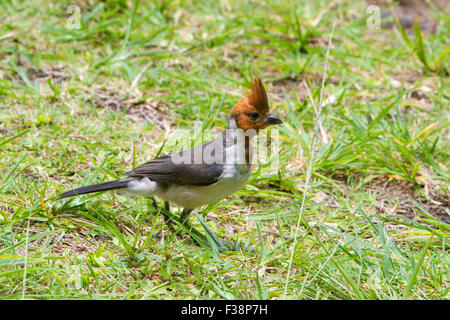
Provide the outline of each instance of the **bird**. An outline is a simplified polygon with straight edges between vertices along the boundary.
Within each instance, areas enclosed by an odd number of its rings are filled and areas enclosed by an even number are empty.
[[[182,224],[188,225],[188,217],[194,209],[210,203],[219,201],[231,195],[243,187],[251,175],[252,170],[253,148],[250,142],[261,130],[273,125],[282,124],[282,119],[270,112],[266,90],[260,78],[256,76],[251,83],[251,89],[242,97],[235,104],[228,119],[227,128],[215,139],[201,145],[175,153],[160,156],[139,166],[124,174],[124,178],[78,188],[60,194],[57,199],[61,199],[84,194],[113,190],[119,190],[126,194],[150,197],[155,205],[154,196],[158,197],[164,201],[166,214],[162,211],[166,223],[172,229],[171,220],[168,214],[170,210],[170,203],[174,203],[183,209],[179,219]],[[222,244],[214,237],[216,243]],[[211,234],[204,224],[206,231]]]

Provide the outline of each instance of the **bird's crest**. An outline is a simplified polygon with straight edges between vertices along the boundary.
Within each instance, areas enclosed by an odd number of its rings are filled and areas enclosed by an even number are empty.
[[[264,87],[260,79],[261,78],[256,77],[251,84],[251,91],[246,93],[246,98],[244,97],[239,100],[234,107],[232,111],[232,115],[237,115],[241,113],[247,113],[253,111],[255,111],[263,115],[269,113],[269,107],[267,95]]]
[[[249,104],[253,105],[261,114],[266,114],[269,110],[269,106],[266,92],[264,87],[260,79],[259,77],[255,78],[251,85],[251,91],[247,93],[247,97]]]

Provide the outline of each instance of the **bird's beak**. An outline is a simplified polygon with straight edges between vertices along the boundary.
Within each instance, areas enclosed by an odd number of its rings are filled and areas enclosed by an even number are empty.
[[[275,115],[271,113],[269,113],[267,117],[262,120],[262,121],[266,126],[280,124],[282,123],[282,120],[280,119]]]

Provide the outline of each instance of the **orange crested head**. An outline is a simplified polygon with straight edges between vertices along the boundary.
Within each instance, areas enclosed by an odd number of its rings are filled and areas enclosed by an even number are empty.
[[[271,125],[281,124],[283,122],[276,116],[269,112],[269,106],[266,92],[264,86],[259,78],[255,78],[251,85],[251,91],[246,94],[246,98],[244,97],[239,100],[234,107],[231,114],[231,118],[235,120],[237,127],[245,131],[249,129],[255,129],[258,133],[259,129],[263,129]]]

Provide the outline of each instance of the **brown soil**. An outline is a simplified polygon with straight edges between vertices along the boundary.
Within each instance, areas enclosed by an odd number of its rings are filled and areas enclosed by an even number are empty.
[[[17,55],[17,66],[23,69],[27,75],[29,80],[33,82],[36,80],[43,80],[52,79],[58,82],[62,82],[70,77],[64,72],[64,66],[50,66],[43,69],[38,69],[33,66],[27,59],[20,55]],[[13,72],[12,76],[4,76],[4,78],[13,82],[24,84],[24,80],[22,78],[17,72]]]
[[[162,129],[167,129],[170,123],[171,115],[168,106],[158,101],[150,101],[133,98],[124,98],[114,91],[102,90],[98,90],[89,98],[96,106],[98,108],[108,107],[116,111],[120,110],[125,111],[129,117],[137,121],[143,121],[153,123]]]
[[[386,28],[394,28],[396,24],[393,17],[397,16],[402,26],[407,30],[412,28],[414,20],[418,19],[420,22],[422,30],[433,32],[435,32],[438,24],[434,17],[435,13],[432,8],[424,0],[399,0],[397,5],[391,6],[394,1],[386,0],[373,0],[365,2],[369,5],[375,4],[381,7],[382,19],[386,20],[381,27]],[[430,0],[440,12],[445,12],[448,14],[450,11],[450,2],[446,0]]]
[[[427,194],[427,198],[421,195],[411,182],[404,180],[400,180],[386,176],[379,176],[362,186],[366,193],[371,193],[375,195],[377,212],[386,216],[401,215],[413,220],[421,222],[418,218],[423,217],[419,212],[424,212],[443,222],[450,224],[450,216],[447,212],[450,208],[450,198],[446,195],[430,185],[423,185],[423,191]],[[347,188],[349,176],[344,175],[340,176],[334,176],[332,179],[343,182],[342,187],[344,191]],[[356,182],[363,177],[353,176],[350,178]]]
[[[450,209],[450,199],[442,194],[435,192],[430,195],[430,199],[426,199],[419,194],[419,193],[409,181],[400,181],[378,178],[373,180],[368,184],[367,189],[377,193],[378,202],[377,207],[382,213],[403,215],[410,219],[415,220],[421,217],[420,212],[424,211],[439,220],[450,224],[450,215],[445,211]]]

